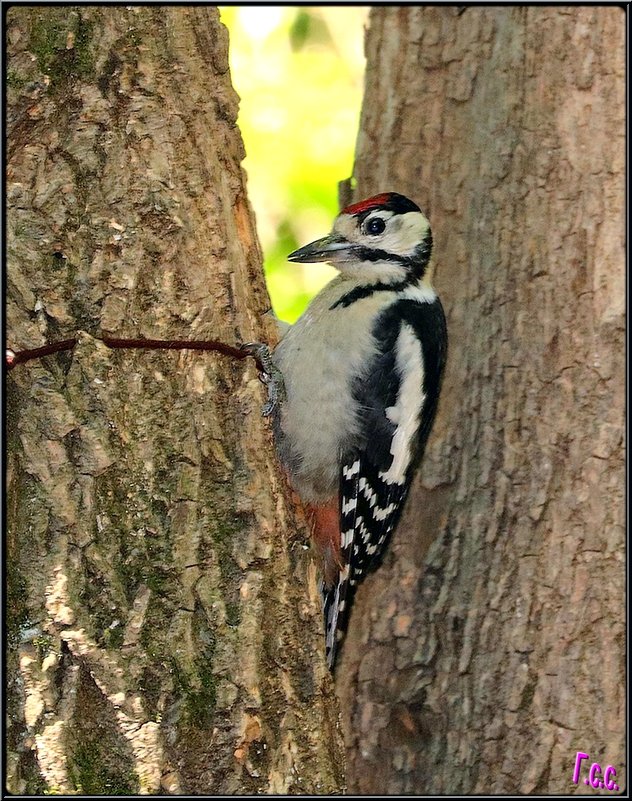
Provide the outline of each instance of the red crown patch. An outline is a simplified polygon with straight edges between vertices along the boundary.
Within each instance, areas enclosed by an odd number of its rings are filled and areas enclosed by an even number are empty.
[[[355,214],[363,212],[373,208],[383,206],[388,203],[388,202],[391,197],[391,193],[383,193],[351,205],[343,209],[341,213],[348,214]]]

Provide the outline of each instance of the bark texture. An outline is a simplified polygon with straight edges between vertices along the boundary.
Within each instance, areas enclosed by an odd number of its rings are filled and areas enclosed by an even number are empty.
[[[348,746],[349,791],[369,793],[595,793],[592,788],[572,783],[576,751],[585,751],[593,761],[616,766],[619,787],[625,787],[624,685],[624,14],[619,8],[384,7],[373,10],[366,42],[368,69],[355,172],[357,199],[382,191],[398,191],[415,198],[429,215],[435,236],[436,286],[446,308],[450,341],[447,373],[438,419],[403,521],[384,565],[358,592],[338,679]]]
[[[108,350],[97,338],[101,332],[120,337],[219,339],[228,343],[275,339],[274,329],[261,316],[270,307],[261,272],[261,258],[240,166],[244,148],[236,125],[238,99],[229,82],[227,34],[211,7],[12,7],[7,20],[8,72],[8,345],[19,350],[80,334],[76,350],[17,367],[7,380],[9,613],[10,619],[8,785],[13,793],[329,793],[341,790],[343,762],[335,699],[323,658],[319,601],[304,545],[305,531],[276,467],[267,426],[258,413],[263,396],[254,366],[209,353]]]

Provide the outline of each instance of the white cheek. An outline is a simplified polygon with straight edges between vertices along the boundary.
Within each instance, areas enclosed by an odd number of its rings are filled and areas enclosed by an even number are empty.
[[[409,212],[399,217],[394,223],[398,224],[396,230],[389,230],[382,238],[379,246],[388,251],[402,255],[411,255],[415,247],[422,241],[429,229],[429,225],[426,219],[418,212]]]

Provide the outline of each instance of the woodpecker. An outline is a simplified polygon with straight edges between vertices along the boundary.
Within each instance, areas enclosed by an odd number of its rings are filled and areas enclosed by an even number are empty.
[[[386,192],[346,207],[336,218],[332,233],[289,254],[289,262],[330,262],[340,273],[314,298],[303,315],[286,332],[268,360],[271,388],[273,427],[278,453],[291,483],[309,510],[312,522],[312,536],[320,566],[327,662],[332,671],[347,625],[356,589],[367,573],[379,565],[402,511],[414,470],[422,456],[435,417],[447,351],[447,333],[443,308],[431,284],[432,235],[428,220],[416,204],[399,193]]]

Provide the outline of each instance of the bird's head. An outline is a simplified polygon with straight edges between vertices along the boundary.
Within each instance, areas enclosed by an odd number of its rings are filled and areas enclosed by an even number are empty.
[[[287,257],[290,262],[329,262],[342,273],[372,283],[382,282],[389,283],[419,279],[423,277],[430,258],[432,247],[432,236],[428,220],[415,203],[398,193],[390,192],[377,195],[347,207],[337,216],[330,234],[295,251]]]

